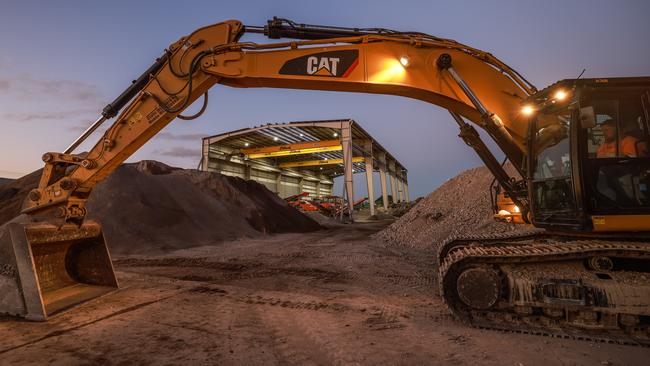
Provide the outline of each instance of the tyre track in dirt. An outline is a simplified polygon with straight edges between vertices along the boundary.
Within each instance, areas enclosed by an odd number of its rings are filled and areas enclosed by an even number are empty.
[[[5,348],[34,340],[56,330],[70,328],[127,308],[173,294],[170,298],[87,325],[2,354],[0,364],[95,364],[290,365],[383,364],[416,365],[429,364],[484,365],[523,364],[528,365],[569,364],[646,364],[650,353],[635,348],[490,332],[465,327],[453,320],[435,291],[435,256],[428,251],[405,248],[391,248],[368,237],[368,227],[361,228],[351,225],[326,233],[318,232],[303,236],[288,234],[230,242],[216,247],[199,247],[156,256],[123,256],[115,263],[122,290],[54,319],[51,325],[23,323],[0,319],[1,336],[12,341],[0,341]]]

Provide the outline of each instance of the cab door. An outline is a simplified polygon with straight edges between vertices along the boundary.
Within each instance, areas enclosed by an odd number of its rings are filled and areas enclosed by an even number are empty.
[[[576,146],[574,121],[577,115],[573,104],[548,108],[538,114],[531,124],[531,159],[529,163],[529,180],[531,209],[534,226],[556,230],[582,230],[583,224],[579,202],[580,196],[576,194],[574,174],[574,153]]]
[[[579,129],[582,160],[582,178],[585,195],[585,209],[592,218],[594,231],[641,230],[642,223],[634,223],[635,220],[650,221],[650,184],[650,158],[648,150],[650,146],[650,94],[645,88],[624,89],[619,88],[608,90],[594,90],[585,94],[580,103],[581,116]],[[608,219],[610,223],[619,222],[626,225],[619,227],[615,225],[608,225]]]

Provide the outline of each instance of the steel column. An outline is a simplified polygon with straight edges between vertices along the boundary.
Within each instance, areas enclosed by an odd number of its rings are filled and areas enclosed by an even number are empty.
[[[252,169],[250,165],[246,164],[244,167],[244,179],[246,180],[250,180],[251,178],[251,171]],[[278,190],[279,192],[279,189]]]
[[[365,157],[365,167],[367,184],[368,198],[370,211],[370,215],[373,216],[375,215],[375,207],[374,188],[374,184],[373,180],[374,176],[374,171],[372,149],[372,141],[368,141],[365,145],[366,153],[369,153]]]
[[[282,176],[281,172],[279,172],[277,173],[276,182],[276,192],[280,197],[281,191]]]
[[[201,165],[200,169],[203,171],[208,171],[209,169],[209,140],[207,139],[203,139],[202,142],[202,156]]]
[[[404,182],[404,194],[406,197],[406,202],[411,202],[411,197],[409,195],[409,185],[408,180]]]
[[[386,156],[385,152],[381,152],[378,159],[379,163],[380,181],[382,197],[384,211],[388,209],[388,204],[387,181],[387,176],[386,178],[387,173]]]
[[[353,181],[353,150],[351,128],[349,124],[341,129],[341,144],[343,153],[344,167],[344,183],[348,201],[348,209],[351,220],[353,220],[353,206],[354,202]]]
[[[396,177],[397,195],[397,200],[398,202],[402,202],[403,201],[402,194],[402,181],[400,177],[398,176]]]
[[[395,162],[391,160],[389,164],[389,169],[388,169],[390,177],[391,192],[393,201],[393,203],[395,203],[399,202],[397,187],[397,183],[395,166]]]

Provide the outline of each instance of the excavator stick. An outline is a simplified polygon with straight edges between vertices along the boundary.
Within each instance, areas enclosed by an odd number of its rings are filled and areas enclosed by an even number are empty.
[[[79,227],[75,226],[59,228],[53,225],[38,223],[25,223],[15,219],[2,227],[0,231],[0,313],[24,317],[28,320],[43,321],[55,314],[86,301],[96,298],[117,289],[118,285],[108,250],[99,223],[88,221]]]

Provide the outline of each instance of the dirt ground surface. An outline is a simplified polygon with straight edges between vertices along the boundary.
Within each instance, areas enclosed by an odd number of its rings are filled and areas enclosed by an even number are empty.
[[[469,328],[454,321],[437,295],[434,252],[388,246],[383,241],[370,238],[387,222],[348,225],[304,234],[277,234],[176,251],[156,256],[124,255],[113,258],[122,289],[52,318],[48,323],[32,323],[11,318],[0,318],[0,365],[50,364],[61,365],[87,364],[116,365],[227,364],[240,365],[437,365],[643,365],[650,359],[650,349],[646,348],[505,333]]]

